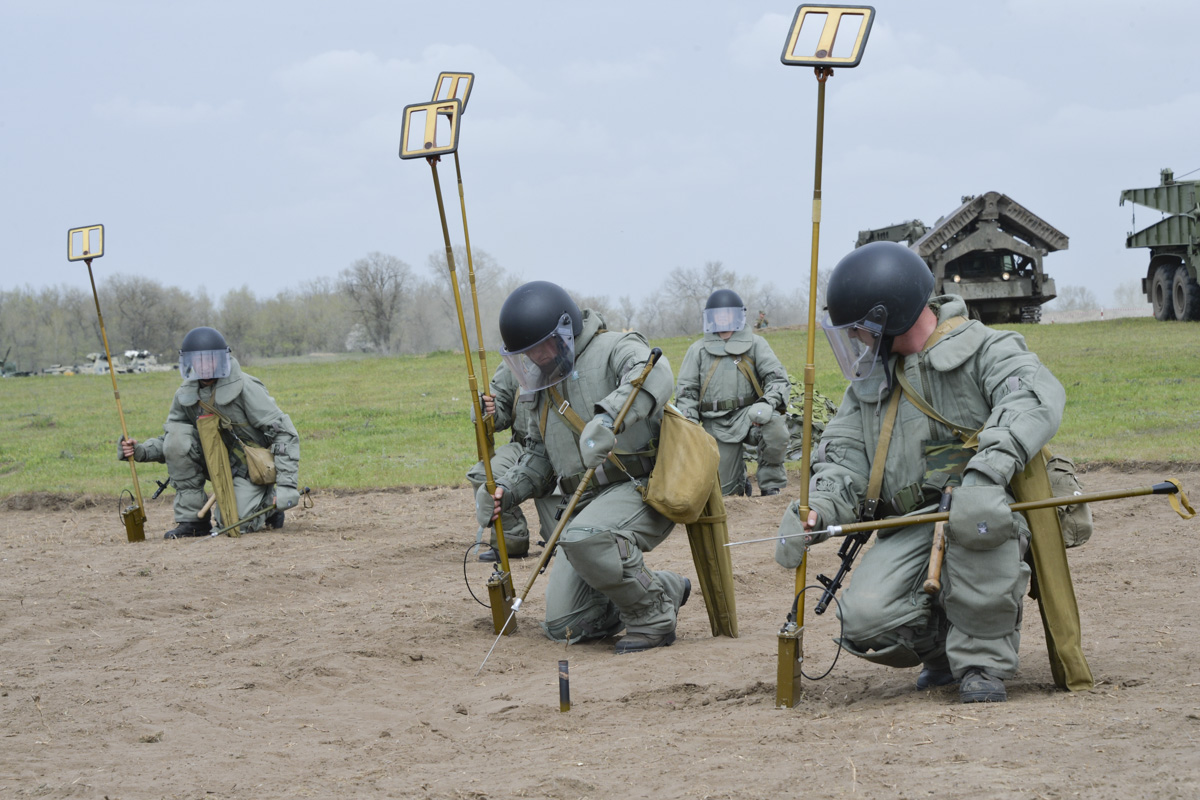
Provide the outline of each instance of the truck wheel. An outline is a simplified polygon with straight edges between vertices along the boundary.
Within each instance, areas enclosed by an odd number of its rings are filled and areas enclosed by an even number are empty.
[[[1160,266],[1155,271],[1151,289],[1151,299],[1154,316],[1158,321],[1169,321],[1175,319],[1175,315],[1172,297],[1173,291],[1173,279],[1176,266],[1169,264]]]
[[[1172,301],[1175,317],[1180,320],[1188,320],[1192,321],[1200,319],[1200,286],[1190,274],[1186,267],[1182,266],[1176,269],[1173,281]]]

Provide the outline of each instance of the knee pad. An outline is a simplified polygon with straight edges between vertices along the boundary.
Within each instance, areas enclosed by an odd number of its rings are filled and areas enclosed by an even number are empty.
[[[588,528],[568,528],[559,543],[572,566],[588,585],[599,591],[604,592],[619,585],[624,571],[624,561],[628,556],[629,544],[609,531],[599,531]],[[619,540],[624,546],[618,546]]]
[[[164,435],[163,453],[168,466],[174,461],[201,461],[203,456],[196,430],[186,426],[174,426]]]
[[[790,439],[790,434],[784,416],[776,414],[772,416],[771,420],[760,428],[761,443],[759,450],[759,461],[774,464],[781,464],[784,460]]]

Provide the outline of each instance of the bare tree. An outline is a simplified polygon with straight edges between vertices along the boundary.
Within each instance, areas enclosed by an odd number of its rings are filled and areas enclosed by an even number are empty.
[[[228,291],[221,299],[221,309],[216,321],[207,324],[219,329],[236,356],[241,361],[248,364],[253,357],[260,354],[257,330],[257,322],[261,305],[247,285],[242,288]]]
[[[619,298],[619,311],[617,315],[623,329],[633,329],[636,315],[636,307],[631,299],[629,295],[624,295]]]
[[[409,265],[394,256],[374,251],[341,272],[339,286],[352,303],[355,318],[364,328],[372,343],[380,353],[388,354],[401,347],[402,337],[399,321],[406,299],[406,293],[412,281],[412,271]]]
[[[1121,284],[1115,289],[1113,293],[1114,305],[1119,308],[1133,308],[1146,304],[1146,299],[1137,281],[1129,281]]]
[[[1065,286],[1060,290],[1054,302],[1056,311],[1092,310],[1099,307],[1094,293],[1085,287],[1079,286]]]

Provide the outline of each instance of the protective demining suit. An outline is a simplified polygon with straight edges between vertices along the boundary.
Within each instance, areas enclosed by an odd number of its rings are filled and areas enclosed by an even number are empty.
[[[552,640],[573,642],[616,635],[622,630],[659,636],[674,633],[678,608],[685,596],[685,578],[673,572],[647,569],[642,556],[666,538],[675,524],[644,503],[631,478],[647,477],[653,464],[651,445],[658,435],[663,407],[673,391],[673,375],[664,357],[649,374],[617,434],[616,454],[629,473],[603,463],[565,528],[558,544],[565,558],[556,558],[547,584],[544,630]],[[649,358],[650,348],[641,334],[605,331],[603,319],[593,310],[582,311],[582,331],[575,339],[575,368],[563,381],[535,393],[526,455],[497,482],[503,488],[502,511],[527,498],[543,494],[557,473],[564,496],[571,496],[586,470],[580,452],[580,433],[571,426],[550,393],[555,392],[584,423],[600,412],[616,417],[633,387],[627,382],[638,376]]]
[[[535,399],[532,394],[523,393],[514,375],[505,363],[501,362],[490,382],[489,393],[495,401],[495,432],[512,429],[511,441],[496,447],[491,463],[493,480],[506,473],[517,463],[525,452],[529,429],[533,423],[529,411]],[[507,556],[519,558],[528,554],[530,539],[529,525],[520,506],[514,506],[502,514],[500,521],[505,537]],[[559,498],[549,493],[535,499],[543,541],[550,536],[555,526],[555,511]],[[483,462],[477,462],[467,473],[466,477],[475,491],[487,481]],[[497,544],[495,531],[492,527],[490,543],[494,548]]]
[[[743,442],[758,446],[757,479],[761,493],[774,493],[787,486],[784,462],[790,436],[785,414],[790,394],[790,385],[786,371],[766,340],[747,329],[741,329],[724,341],[717,333],[707,333],[688,348],[679,371],[675,404],[685,416],[700,423],[717,441],[720,454],[719,476],[723,495],[743,494],[746,480]],[[753,405],[761,402],[771,406],[770,420],[760,425],[753,425],[750,412]],[[743,368],[754,375],[762,392],[761,398]]]
[[[843,648],[868,660],[898,668],[939,661],[943,651],[956,678],[972,665],[1005,680],[1017,670],[1022,600],[1031,573],[1023,558],[1031,534],[1023,516],[1013,513],[1013,526],[1001,541],[974,531],[956,531],[948,524],[942,592],[936,600],[923,592],[933,533],[933,524],[882,530],[856,566],[838,609],[844,625]],[[971,430],[981,428],[978,451],[971,455],[964,469],[982,472],[1003,487],[1054,436],[1065,406],[1065,389],[1016,333],[993,330],[976,321],[967,321],[904,361],[904,376],[944,418]],[[857,522],[886,409],[893,392],[900,392],[894,373],[898,358],[894,355],[867,378],[851,384],[814,457],[810,502],[823,525]],[[934,420],[902,398],[888,451],[880,496],[888,516],[915,511],[913,498],[921,497],[920,485],[928,483],[936,450],[961,443],[948,427]],[[939,324],[968,314],[964,301],[955,295],[932,299]],[[784,567],[796,568],[803,553],[803,537],[780,540],[775,559]],[[795,502],[785,515],[781,532],[794,516],[794,531],[802,530]]]
[[[171,483],[175,486],[174,515],[177,522],[194,522],[206,501],[205,484],[207,473],[196,422],[201,415],[208,413],[201,405],[202,400],[233,424],[237,438],[265,447],[273,453],[276,470],[276,484],[258,485],[251,482],[245,464],[238,459],[234,448],[230,447],[230,459],[239,516],[243,518],[271,505],[277,487],[297,488],[299,453],[299,436],[289,416],[281,411],[260,380],[242,371],[236,359],[231,357],[230,374],[210,386],[201,386],[197,381],[185,381],[176,391],[162,435],[135,444],[134,460],[167,463]],[[264,514],[246,523],[243,529],[248,531],[261,530],[268,516]],[[213,506],[214,517],[219,517],[219,508]],[[224,526],[235,521],[220,521]]]

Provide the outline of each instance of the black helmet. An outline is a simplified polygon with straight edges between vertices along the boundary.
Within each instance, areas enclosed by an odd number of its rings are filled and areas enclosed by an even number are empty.
[[[711,293],[705,305],[705,309],[724,308],[744,308],[744,304],[740,296],[732,290],[728,289],[718,289]]]
[[[231,371],[230,349],[221,333],[210,327],[197,327],[189,332],[184,338],[179,352],[179,369],[184,381],[213,380],[228,377]]]
[[[578,336],[582,331],[582,315],[577,305],[563,288],[553,283],[545,281],[533,281],[522,285],[513,291],[505,301],[500,311],[499,322],[500,333],[506,349],[511,353],[518,353],[539,342],[558,328],[564,314],[570,317],[573,335]]]
[[[505,301],[499,314],[499,328],[504,344],[500,353],[524,391],[534,392],[556,384],[573,372],[575,353],[575,339],[583,332],[582,315],[577,305],[559,285],[545,281],[536,281],[520,285]]]
[[[191,352],[226,349],[228,346],[222,334],[213,328],[209,327],[198,327],[191,330],[184,338],[179,352]]]
[[[934,286],[934,277],[928,266],[913,250],[899,243],[879,241],[867,244],[852,251],[840,260],[830,276],[826,292],[827,307],[830,321],[835,327],[867,319],[875,308],[881,306],[886,313],[883,334],[888,337],[900,336],[913,326],[930,299]]]
[[[711,293],[702,312],[702,327],[705,334],[717,334],[741,331],[745,326],[745,308],[741,297],[735,292],[729,289],[718,289]]]

